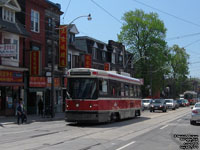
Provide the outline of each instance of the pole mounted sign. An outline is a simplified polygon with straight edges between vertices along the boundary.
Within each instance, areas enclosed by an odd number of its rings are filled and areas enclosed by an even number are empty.
[[[59,33],[59,67],[66,67],[67,65],[67,33],[68,35],[67,30],[67,26],[65,25],[63,25],[58,28],[60,28]]]

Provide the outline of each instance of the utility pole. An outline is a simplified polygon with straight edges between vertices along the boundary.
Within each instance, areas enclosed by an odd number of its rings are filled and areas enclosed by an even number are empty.
[[[51,98],[50,96],[51,102],[51,118],[54,118],[55,114],[54,109],[54,91],[55,93],[54,86],[54,74],[55,58],[55,53],[54,55],[55,51],[55,45],[54,41],[55,37],[55,20],[53,17],[52,22],[52,34],[53,32],[52,39],[52,50],[51,57],[52,61],[51,65],[52,63],[51,70],[51,92],[50,94]]]

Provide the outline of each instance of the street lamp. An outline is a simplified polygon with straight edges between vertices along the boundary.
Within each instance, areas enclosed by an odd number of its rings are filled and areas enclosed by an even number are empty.
[[[51,55],[52,59],[51,74],[51,117],[53,118],[55,116],[54,107],[54,91],[55,93],[54,86],[54,74],[55,58],[55,47],[54,40],[52,37],[52,57]],[[88,21],[92,20],[91,15],[91,14],[87,15],[80,16],[72,20],[68,25],[69,26],[76,20],[83,17],[87,17]],[[55,32],[55,30],[59,30],[67,27],[67,26],[60,28],[55,28],[55,23],[53,20],[53,36]],[[67,55],[66,57],[68,58],[68,40],[67,43],[67,51],[66,55]],[[69,31],[70,31],[68,27],[67,32],[67,41],[68,39]],[[68,62],[66,67],[68,68]]]

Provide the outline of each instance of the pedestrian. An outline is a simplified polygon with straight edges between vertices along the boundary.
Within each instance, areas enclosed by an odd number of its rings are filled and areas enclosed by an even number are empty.
[[[24,111],[24,107],[22,102],[22,98],[20,98],[19,101],[17,108],[17,120],[18,126],[20,123],[20,119],[22,124],[23,124],[25,116]]]
[[[41,98],[38,103],[39,113],[39,115],[43,116],[43,102]]]

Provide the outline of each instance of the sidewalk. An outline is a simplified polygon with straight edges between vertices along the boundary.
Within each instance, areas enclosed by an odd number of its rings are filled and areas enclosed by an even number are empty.
[[[34,122],[39,122],[48,121],[63,120],[65,119],[65,113],[63,112],[61,113],[56,113],[54,118],[49,117],[51,116],[47,117],[43,117],[36,115],[27,115],[27,124]],[[0,126],[2,126],[10,124],[16,124],[17,120],[17,117],[15,116],[7,117],[3,116],[1,117],[0,115]]]

